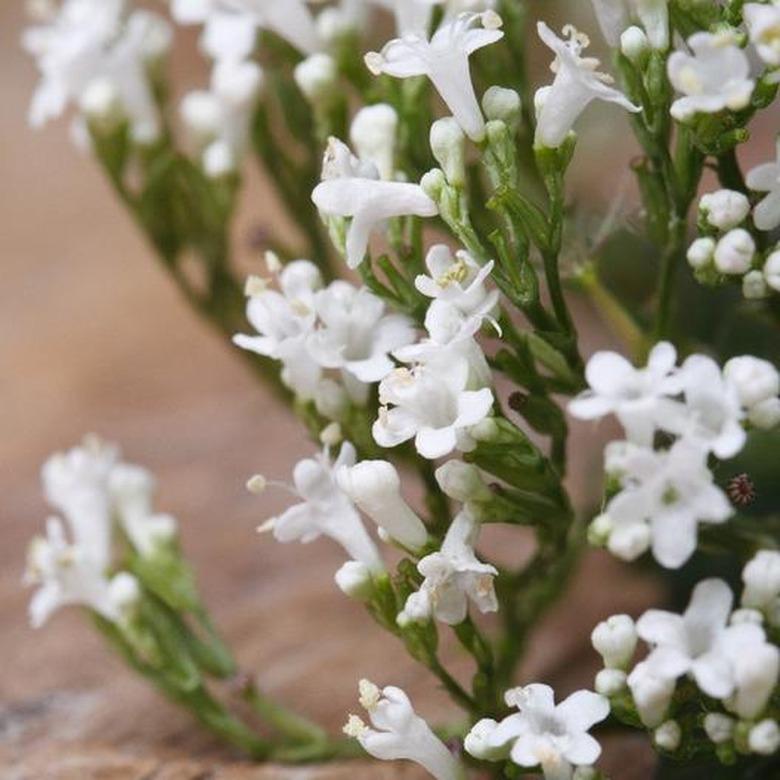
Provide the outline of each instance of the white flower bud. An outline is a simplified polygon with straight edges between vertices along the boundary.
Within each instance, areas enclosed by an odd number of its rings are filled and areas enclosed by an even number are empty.
[[[217,64],[213,70],[211,87],[213,92],[232,109],[245,109],[251,107],[261,93],[264,86],[264,75],[262,67],[251,61],[235,62],[228,59]]]
[[[317,385],[315,392],[314,400],[315,406],[319,414],[328,419],[338,421],[343,417],[349,405],[349,398],[347,393],[343,386],[335,380],[328,378],[324,378]]]
[[[719,713],[708,713],[704,719],[704,729],[709,739],[716,745],[723,744],[730,741],[733,737],[735,726],[735,720],[726,715]]]
[[[740,275],[746,273],[750,268],[756,249],[754,240],[748,231],[738,228],[727,233],[717,244],[714,255],[715,266],[721,273],[729,275]]]
[[[493,719],[485,718],[477,722],[466,736],[464,742],[464,748],[467,753],[478,760],[491,762],[505,760],[509,753],[509,746],[497,747],[490,745],[489,739],[499,724]]]
[[[465,183],[465,136],[458,122],[453,117],[447,117],[438,120],[433,123],[430,130],[430,145],[434,157],[441,167],[449,184],[456,187],[462,187]]]
[[[597,770],[591,766],[579,766],[576,767],[572,776],[572,780],[594,780],[599,776]]]
[[[91,121],[103,124],[118,124],[124,119],[124,112],[122,106],[120,93],[112,79],[102,76],[91,81],[82,94],[79,103],[82,113]]]
[[[699,269],[704,267],[710,263],[713,259],[716,247],[716,241],[709,237],[704,237],[695,240],[690,246],[686,255],[689,265],[694,269]]]
[[[132,608],[139,600],[141,593],[139,582],[134,576],[126,572],[120,572],[111,579],[109,586],[109,597],[112,603],[122,612]]]
[[[778,675],[780,671],[780,650],[775,646],[768,643],[764,643],[751,648],[749,662],[737,664],[736,675],[736,692],[729,702],[729,708],[745,719],[752,719],[760,715],[766,707],[778,681]]]
[[[342,467],[336,475],[339,486],[360,509],[402,545],[410,549],[419,549],[427,542],[427,530],[419,518],[405,502],[400,491],[400,478],[394,466],[386,461],[361,461],[352,467]]]
[[[641,64],[645,59],[650,50],[650,43],[644,30],[636,25],[632,25],[623,32],[620,37],[620,48],[623,55],[630,61],[635,64]]]
[[[396,621],[399,627],[403,628],[413,623],[427,623],[431,620],[432,607],[430,600],[424,591],[419,591],[410,595],[405,603],[404,608],[397,616]]]
[[[602,513],[595,518],[590,524],[587,530],[588,543],[595,547],[602,547],[606,545],[614,528],[614,523],[607,513]]]
[[[628,678],[628,683],[641,720],[649,728],[654,728],[662,723],[671,702],[676,686],[675,681],[657,677],[648,671],[646,663],[642,662],[636,666]]]
[[[780,374],[771,362],[748,355],[731,358],[724,366],[724,376],[736,388],[740,402],[743,406],[749,408],[768,399],[776,397],[780,391]]]
[[[709,225],[723,231],[728,231],[736,227],[744,221],[750,212],[750,203],[744,194],[733,190],[723,189],[712,193],[708,193],[702,196],[699,203],[700,214],[704,217]]]
[[[745,585],[742,597],[742,606],[763,610],[780,595],[780,552],[772,550],[760,550],[745,567],[742,574],[742,578]]]
[[[342,592],[349,597],[359,601],[369,601],[373,591],[373,581],[370,569],[364,563],[356,561],[346,561],[336,573],[334,578],[337,585]]]
[[[255,495],[261,495],[266,489],[268,484],[266,478],[260,474],[255,474],[246,481],[246,489],[251,493]]]
[[[144,15],[145,29],[141,46],[143,59],[149,64],[153,64],[163,58],[170,50],[173,40],[173,32],[170,24],[163,18],[153,14]]]
[[[187,94],[183,99],[180,106],[180,116],[186,131],[199,146],[204,146],[219,135],[223,122],[223,113],[218,98],[210,92],[202,91],[195,91]]]
[[[521,114],[522,104],[520,95],[514,90],[492,85],[484,94],[482,100],[483,111],[489,121],[499,120],[512,127],[518,123]]]
[[[491,417],[487,417],[478,423],[470,429],[470,435],[477,441],[489,442],[494,441],[500,436],[500,429],[495,419]]]
[[[330,447],[334,447],[340,443],[343,439],[343,433],[340,424],[337,422],[331,422],[320,432],[320,440],[323,445]]]
[[[748,744],[751,751],[756,754],[769,756],[774,754],[780,747],[780,729],[776,720],[769,719],[765,719],[752,728],[748,736]]]
[[[635,523],[626,528],[619,529],[619,533],[613,532],[610,536],[607,546],[610,552],[617,557],[627,561],[634,561],[649,549],[652,539],[650,527],[644,523]]]
[[[780,292],[780,251],[775,251],[769,255],[764,266],[763,271],[764,277],[768,286],[774,290]]]
[[[471,501],[488,501],[492,496],[491,490],[485,484],[477,467],[460,460],[453,459],[446,462],[436,470],[435,474],[437,482],[445,495],[459,502],[464,503]]]
[[[656,729],[653,736],[655,744],[661,749],[670,752],[674,752],[679,748],[682,737],[682,732],[678,723],[672,719],[664,723]]]
[[[423,175],[420,182],[420,186],[425,194],[435,202],[438,203],[441,197],[442,192],[447,185],[447,181],[444,173],[441,169],[435,168]]]
[[[395,158],[396,138],[398,123],[398,114],[392,106],[380,103],[362,108],[355,116],[350,127],[350,139],[361,160],[373,162],[379,172],[382,179],[387,180],[393,179],[395,168]]]
[[[751,424],[760,429],[765,430],[771,430],[780,423],[780,398],[771,398],[754,406],[749,410],[748,417]]]
[[[729,625],[761,625],[763,622],[763,616],[761,612],[754,609],[742,608],[734,611],[729,618]]]
[[[606,668],[624,669],[628,667],[636,649],[638,638],[634,621],[630,616],[622,614],[610,617],[596,626],[591,635],[591,641],[595,649],[602,657]]]
[[[758,270],[752,270],[743,277],[742,287],[743,297],[747,300],[760,300],[767,297],[769,293],[769,289],[762,272]]]
[[[297,85],[306,98],[314,104],[328,103],[338,92],[338,70],[336,62],[330,55],[323,53],[316,53],[301,61],[294,69],[293,75]]]
[[[615,696],[625,690],[627,681],[627,675],[623,670],[607,668],[598,672],[595,678],[594,685],[596,692],[604,696],[611,697]]]
[[[236,162],[235,155],[229,144],[222,141],[216,141],[208,146],[203,154],[202,164],[204,171],[209,178],[217,179],[231,175],[236,172]]]

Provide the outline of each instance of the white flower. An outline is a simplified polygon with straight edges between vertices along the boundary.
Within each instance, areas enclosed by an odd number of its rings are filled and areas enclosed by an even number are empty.
[[[608,546],[617,555],[627,547],[634,555],[621,555],[630,560],[643,552],[651,543],[655,559],[667,568],[680,568],[696,550],[698,523],[723,523],[734,512],[725,494],[713,483],[713,476],[707,466],[707,450],[688,439],[680,439],[667,451],[656,452],[648,448],[631,447],[623,459],[622,491],[612,498],[606,508],[606,512],[613,524]],[[633,539],[638,528],[641,532],[641,538],[646,541],[644,547],[634,551],[624,538]]]
[[[594,647],[602,657],[606,668],[623,669],[628,666],[634,654],[638,639],[634,621],[627,615],[615,615],[597,625],[591,635],[591,641]]]
[[[366,726],[359,717],[352,715],[343,730],[346,734],[357,739],[366,752],[380,760],[409,760],[422,766],[437,780],[461,780],[464,776],[461,767],[445,745],[434,733],[425,721],[416,714],[406,694],[402,690],[391,686],[382,689],[363,679],[360,683],[360,703],[368,712],[373,728]]]
[[[316,323],[315,295],[323,282],[316,266],[308,261],[300,260],[287,264],[278,277],[280,292],[266,288],[264,280],[251,278],[248,287],[247,318],[259,336],[237,335],[233,338],[234,343],[241,348],[281,361],[283,365],[282,380],[302,398],[310,398],[315,395],[321,375],[321,368],[308,351],[307,341]]]
[[[714,254],[714,262],[717,269],[722,273],[729,275],[740,275],[745,273],[750,269],[756,249],[755,241],[749,232],[741,228],[737,228],[730,231],[718,241]]]
[[[743,11],[743,17],[749,33],[751,42],[753,43],[760,58],[770,67],[780,67],[780,7],[776,4],[767,4],[752,2],[744,4]]]
[[[746,435],[741,423],[744,415],[742,410],[737,385],[722,373],[716,362],[705,355],[691,355],[684,363],[680,371],[686,403],[684,412],[679,408],[674,409],[664,425],[666,430],[694,439],[709,449],[720,459],[732,458],[744,447]]]
[[[579,117],[592,101],[599,100],[615,103],[630,111],[636,112],[640,109],[632,104],[621,92],[611,86],[611,77],[597,70],[600,64],[597,59],[580,56],[589,44],[589,39],[569,24],[562,32],[569,40],[560,39],[544,22],[539,22],[537,28],[540,38],[557,55],[550,68],[555,74],[555,81],[545,91],[539,101],[538,119],[535,143],[544,147],[557,148],[563,143]]]
[[[405,547],[414,550],[418,549],[425,545],[428,535],[424,524],[404,500],[401,494],[401,482],[397,471],[393,465],[386,461],[362,461],[351,467],[342,467],[336,475],[339,486],[359,508],[392,537]]]
[[[727,109],[737,111],[746,108],[750,101],[755,84],[750,78],[750,64],[745,52],[735,44],[733,36],[728,33],[697,32],[688,39],[687,43],[693,54],[677,51],[672,53],[667,64],[668,76],[674,88],[685,96],[676,100],[671,109],[672,116],[679,121],[686,122],[699,113],[711,114]]]
[[[423,191],[420,186],[412,183],[378,180],[378,172],[373,164],[362,163],[351,155],[347,147],[338,139],[330,138],[323,167],[323,180],[313,191],[312,200],[323,214],[334,217],[351,217],[346,243],[347,262],[350,268],[356,268],[362,263],[368,250],[370,234],[390,218],[413,215],[421,217],[430,217],[438,214],[438,207]]]
[[[642,723],[650,729],[662,724],[672,699],[676,685],[675,680],[656,675],[647,662],[642,662],[636,666],[628,677],[627,682]]]
[[[457,625],[467,618],[468,602],[472,601],[481,613],[496,612],[498,607],[493,581],[498,572],[493,566],[481,563],[477,558],[474,549],[480,526],[465,508],[454,519],[445,537],[440,551],[427,556],[418,563],[418,570],[425,578],[419,590],[410,596],[399,619],[402,624],[408,619],[422,621],[428,620],[432,617],[446,624]]]
[[[480,13],[464,13],[442,23],[429,41],[426,37],[413,33],[405,35],[386,44],[381,53],[372,52],[366,55],[366,62],[370,70],[376,75],[383,73],[400,78],[416,76],[427,76],[467,135],[473,140],[480,141],[484,135],[484,120],[476,96],[469,69],[469,56],[479,49],[496,42],[503,37],[500,18],[492,11]]]
[[[388,104],[380,103],[361,108],[354,117],[350,127],[350,139],[361,160],[373,163],[383,180],[392,180],[395,169],[395,153],[398,116],[394,108]]]
[[[302,503],[297,504],[262,525],[259,531],[272,531],[276,540],[283,543],[299,540],[305,544],[325,535],[342,546],[353,560],[363,563],[373,571],[383,571],[383,566],[377,550],[366,530],[357,511],[347,496],[337,485],[336,474],[341,467],[355,465],[355,449],[350,443],[344,442],[337,460],[332,461],[327,450],[313,458],[301,460],[296,466],[293,473],[294,487],[289,488],[290,492],[302,499]]]
[[[324,290],[317,292],[314,297],[314,306],[319,319],[318,327],[307,337],[307,349],[322,368],[340,369],[346,388],[352,397],[360,403],[366,400],[369,384],[378,382],[390,373],[396,365],[389,355],[393,350],[413,342],[416,334],[412,322],[403,315],[386,313],[384,302],[365,288],[359,289],[347,282],[338,280],[332,283]]]
[[[668,0],[592,0],[595,12],[604,37],[611,46],[615,47],[619,43],[621,34],[628,28],[630,16],[636,16],[642,23],[653,48],[660,50],[668,49],[669,42]]]
[[[643,369],[635,369],[625,358],[614,352],[597,352],[589,360],[586,369],[586,379],[590,388],[569,404],[569,412],[575,417],[586,420],[598,419],[611,413],[615,415],[623,426],[630,440],[636,443],[650,445],[655,431],[679,404],[669,399],[681,391],[681,380],[675,368],[677,353],[669,342],[661,342],[654,347],[649,355],[647,367]]]
[[[753,220],[757,229],[763,231],[770,231],[780,225],[780,142],[779,140],[776,161],[759,165],[751,169],[746,176],[746,184],[751,190],[768,193],[765,198],[753,209]],[[773,287],[772,282],[768,280],[769,284]]]
[[[488,745],[496,748],[511,745],[510,760],[522,767],[540,766],[547,780],[563,780],[571,777],[572,766],[591,766],[601,755],[601,746],[588,732],[591,727],[607,718],[611,706],[606,698],[590,691],[577,691],[556,706],[552,688],[539,683],[508,691],[505,695],[507,706],[519,708],[519,712],[504,719],[487,739]]]
[[[688,607],[682,615],[659,610],[649,610],[637,622],[638,635],[653,648],[645,663],[649,673],[664,680],[675,680],[688,673],[704,693],[715,698],[724,699],[732,695],[737,687],[736,662],[741,657],[749,657],[766,642],[762,628],[752,624],[727,625],[734,597],[725,581],[710,578],[699,583],[694,590]]]
[[[241,60],[249,56],[254,48],[258,29],[267,29],[277,34],[305,54],[311,54],[319,50],[320,45],[313,18],[304,0],[285,0],[284,4],[276,0],[171,0],[171,12],[175,20],[181,24],[204,24],[202,43],[204,49],[212,58]]]
[[[748,562],[743,571],[742,576],[745,586],[741,603],[746,607],[767,611],[780,599],[780,552],[773,550],[761,550]]]
[[[776,720],[769,719],[765,719],[753,727],[750,731],[748,737],[748,745],[751,751],[756,754],[770,756],[776,753],[780,746],[780,728]]]
[[[473,449],[474,443],[468,431],[490,414],[493,403],[493,395],[490,389],[468,390],[469,366],[465,360],[458,360],[447,366],[429,364],[415,367],[411,370],[404,368],[395,370],[382,381],[379,388],[380,413],[373,427],[374,438],[381,447],[393,447],[414,438],[417,451],[429,460],[443,457],[457,448],[464,452]]]
[[[750,212],[750,203],[746,196],[740,192],[726,189],[722,189],[702,196],[699,202],[699,212],[706,220],[709,225],[723,231],[731,230],[741,224],[746,218]]]
[[[55,610],[68,605],[78,605],[90,608],[108,620],[119,621],[138,596],[138,584],[130,574],[119,573],[111,580],[106,576],[104,562],[94,556],[90,546],[68,543],[62,523],[56,518],[50,518],[47,524],[47,536],[34,539],[30,547],[25,580],[27,584],[40,586],[30,602],[29,612],[32,625],[36,628],[42,626]]]
[[[194,91],[185,96],[182,102],[180,112],[184,123],[197,147],[202,150],[204,161],[216,154],[215,149],[225,149],[239,158],[247,147],[251,115],[263,86],[263,71],[254,63],[246,61],[225,60],[216,63],[213,67],[209,91]]]
[[[731,358],[724,366],[724,376],[736,388],[741,405],[748,409],[762,402],[775,397],[780,393],[780,374],[771,362],[748,355]]]

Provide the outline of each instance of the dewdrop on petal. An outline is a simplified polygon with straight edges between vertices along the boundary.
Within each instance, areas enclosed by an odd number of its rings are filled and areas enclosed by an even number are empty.
[[[714,260],[716,268],[722,273],[728,275],[740,275],[746,273],[750,268],[756,249],[755,241],[749,232],[741,228],[737,228],[730,231],[719,240],[714,253]]]
[[[708,265],[713,259],[716,247],[716,242],[713,238],[707,237],[702,237],[693,241],[688,250],[686,256],[689,265],[694,269],[699,269]]]

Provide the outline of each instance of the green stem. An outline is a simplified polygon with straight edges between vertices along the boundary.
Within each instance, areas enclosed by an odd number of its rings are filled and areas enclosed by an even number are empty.
[[[657,297],[657,313],[654,331],[654,337],[656,341],[669,338],[672,325],[674,300],[677,272],[684,253],[687,224],[685,220],[675,216],[671,221],[669,232],[669,241],[662,255]]]
[[[262,694],[253,681],[244,691],[243,698],[264,721],[273,727],[292,742],[305,743],[312,749],[322,749],[328,740],[327,733],[317,725],[293,712]]]

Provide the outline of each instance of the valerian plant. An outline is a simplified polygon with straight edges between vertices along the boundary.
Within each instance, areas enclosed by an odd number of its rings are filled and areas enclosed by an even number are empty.
[[[165,63],[175,27],[160,15],[123,0],[64,0],[29,3],[37,18],[22,40],[42,73],[29,113],[35,127],[72,109],[73,137],[93,156],[183,295],[294,409],[319,449],[295,466],[290,485],[254,474],[246,485],[256,495],[281,486],[295,497],[287,510],[259,526],[282,544],[328,537],[346,553],[334,583],[439,681],[461,712],[445,730],[429,727],[402,689],[360,681],[360,706],[338,739],[265,695],[250,677],[239,688],[265,727],[262,732],[212,692],[213,680],[236,680],[240,668],[213,625],[178,542],[177,522],[154,509],[152,476],[94,437],[45,463],[42,483],[55,515],[30,549],[28,582],[37,587],[29,612],[36,627],[65,604],[78,604],[130,665],[209,728],[253,757],[297,763],[361,755],[415,761],[438,780],[542,773],[547,779],[596,778],[604,727],[645,732],[662,756],[685,767],[711,761],[752,777],[771,776],[780,747],[780,528],[777,502],[757,497],[752,470],[776,483],[780,380],[776,364],[780,298],[780,168],[772,149],[753,150],[767,161],[743,173],[737,152],[756,116],[771,114],[780,80],[780,3],[733,0],[592,0],[611,63],[591,57],[585,32],[547,20],[545,5],[515,0],[345,0],[315,4],[297,0],[171,0],[172,22],[199,28],[201,50],[212,63],[210,82],[174,105]],[[518,665],[539,618],[562,595],[586,540],[625,561],[644,560],[672,581],[683,566],[691,583],[677,613],[655,608],[638,617],[608,616],[591,634],[604,665],[590,690],[559,697],[545,684],[518,679]],[[567,196],[567,170],[579,151],[575,127],[585,110],[630,124],[636,137],[637,219],[602,219],[602,228],[586,227],[589,208]],[[264,234],[267,274],[238,278],[230,230],[249,158],[256,158],[297,229],[293,235]],[[614,416],[624,433],[604,451],[605,487],[600,512],[575,511],[564,481],[569,457],[567,414],[582,421]],[[567,289],[590,295],[633,359],[606,350],[584,359]],[[498,565],[480,549],[480,530],[489,523],[533,529],[535,553],[525,565]],[[455,677],[439,656],[439,639],[451,631],[474,662],[469,684]],[[738,561],[743,583],[697,574],[703,561],[726,552]],[[552,73],[534,92],[526,57],[537,33]],[[622,291],[606,259],[618,246],[623,270],[647,290]],[[426,496],[417,506],[404,497],[415,479]],[[717,332],[721,323],[744,336],[728,345]],[[713,313],[703,326],[692,322],[699,311]],[[395,21],[392,40],[375,39]]]

